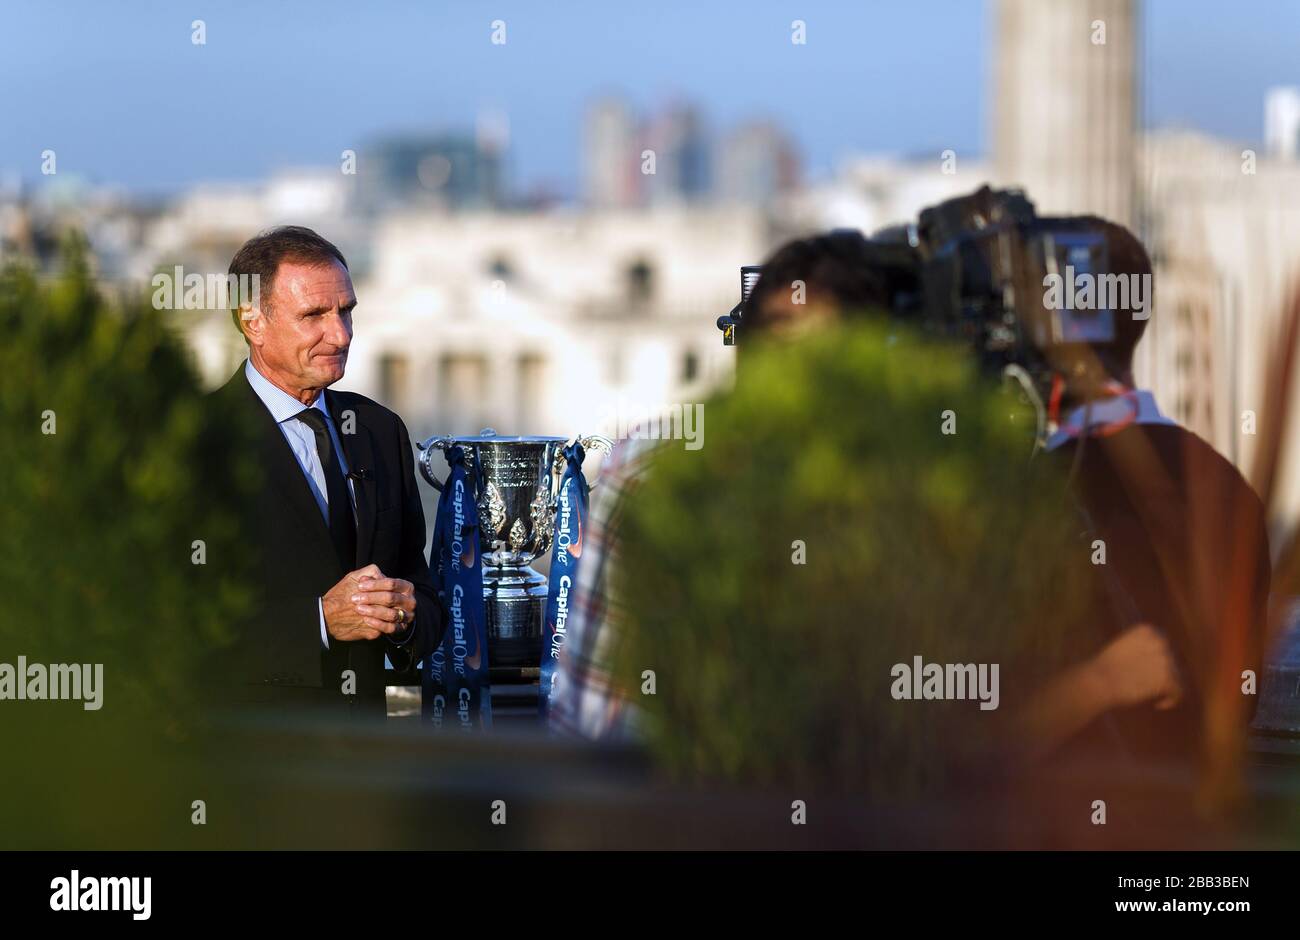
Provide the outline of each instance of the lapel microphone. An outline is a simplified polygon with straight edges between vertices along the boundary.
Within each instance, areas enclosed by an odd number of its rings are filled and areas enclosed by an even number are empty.
[[[347,477],[354,481],[368,481],[372,479],[372,475],[370,470],[360,469],[353,469],[348,472]]]

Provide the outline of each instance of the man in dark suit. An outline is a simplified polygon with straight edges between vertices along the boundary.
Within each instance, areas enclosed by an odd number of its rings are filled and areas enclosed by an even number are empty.
[[[220,672],[226,700],[275,707],[301,705],[316,713],[384,718],[385,710],[384,658],[401,669],[437,646],[446,622],[424,556],[425,527],[407,428],[395,413],[356,393],[328,390],[344,376],[356,299],[345,259],[336,247],[309,229],[293,226],[268,231],[246,242],[231,261],[231,281],[252,287],[231,309],[249,347],[249,358],[212,398],[214,405],[245,420],[262,477],[259,495],[240,512],[241,534],[254,559],[255,614],[241,628]]]

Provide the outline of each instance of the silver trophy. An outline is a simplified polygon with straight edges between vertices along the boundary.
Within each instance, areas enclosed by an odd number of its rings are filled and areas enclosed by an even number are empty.
[[[537,667],[540,662],[548,581],[530,565],[551,549],[559,487],[565,467],[566,438],[539,436],[499,436],[490,428],[468,437],[433,437],[419,444],[419,471],[439,493],[444,485],[435,474],[430,460],[434,449],[446,453],[453,445],[463,447],[470,469],[481,468],[484,490],[479,499],[480,547],[482,558],[488,655],[490,666]],[[610,452],[613,442],[597,435],[577,438],[586,451]]]

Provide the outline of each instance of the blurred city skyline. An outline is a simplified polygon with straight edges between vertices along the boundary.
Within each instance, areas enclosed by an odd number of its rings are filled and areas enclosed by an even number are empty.
[[[408,25],[358,14],[352,5],[292,3],[266,7],[243,2],[184,10],[161,2],[111,8],[82,3],[12,6],[0,42],[0,70],[7,93],[0,101],[0,181],[40,187],[42,151],[58,152],[60,177],[142,194],[172,195],[200,183],[253,182],[290,166],[337,166],[344,149],[362,152],[395,135],[474,135],[487,122],[502,141],[502,182],[512,199],[581,199],[584,122],[594,101],[613,96],[647,119],[686,105],[695,110],[709,145],[761,120],[787,134],[809,180],[826,179],[858,153],[928,156],[950,148],[970,158],[989,151],[991,4],[956,0],[864,5],[858,9],[807,1],[751,3],[743,14],[703,7],[605,9],[586,2],[544,12],[518,4],[436,6],[393,4]],[[1260,0],[1217,10],[1209,0],[1149,0],[1141,6],[1139,120],[1141,127],[1187,127],[1254,146],[1263,143],[1265,97],[1271,87],[1299,84],[1300,3]],[[791,44],[791,22],[805,21],[808,45]],[[206,44],[191,44],[191,21],[204,20]],[[505,21],[505,44],[491,43],[494,20]]]
[[[160,272],[221,272],[251,233],[285,222],[311,226],[341,246],[360,297],[346,386],[394,407],[418,436],[497,429],[566,434],[595,427],[610,410],[700,402],[732,374],[734,349],[722,346],[714,321],[738,299],[738,271],[790,238],[844,226],[870,233],[983,184],[1022,187],[1043,214],[1096,214],[1132,227],[1151,253],[1159,293],[1134,369],[1172,416],[1245,468],[1256,462],[1255,417],[1267,409],[1266,371],[1284,305],[1300,276],[1300,67],[1291,48],[1300,32],[1300,4],[1256,0],[1223,13],[1202,0],[933,0],[844,11],[820,3],[760,3],[739,16],[711,10],[594,10],[411,10],[401,30],[340,7],[228,5],[201,11],[149,3],[110,13],[78,5],[11,16],[0,42],[0,73],[11,78],[0,147],[0,256],[24,257],[46,272],[57,270],[61,232],[86,234],[101,282],[121,292],[143,291]],[[226,380],[247,352],[226,311],[185,308],[170,314],[209,386]],[[1300,475],[1286,477],[1281,514],[1300,520]],[[1300,417],[1287,453],[1300,462]],[[806,46],[792,42],[792,22],[804,23]],[[50,35],[67,39],[52,58]]]

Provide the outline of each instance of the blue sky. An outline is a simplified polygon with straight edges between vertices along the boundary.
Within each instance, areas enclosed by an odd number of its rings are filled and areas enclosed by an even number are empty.
[[[165,191],[203,180],[252,180],[285,165],[336,165],[343,148],[358,149],[386,130],[468,128],[481,108],[499,108],[511,119],[511,180],[521,188],[543,183],[570,194],[576,186],[582,108],[595,93],[617,91],[647,109],[679,97],[697,102],[715,130],[752,117],[775,117],[794,135],[811,174],[825,173],[847,152],[983,151],[986,125],[989,7],[981,0],[638,2],[242,2],[203,0],[105,3],[8,0],[0,13],[0,172],[38,180],[41,150],[56,149],[61,175],[69,172],[139,190]],[[1145,115],[1148,125],[1182,124],[1255,143],[1262,135],[1263,93],[1271,85],[1300,83],[1300,3],[1295,0],[1150,0],[1144,6]],[[207,45],[190,44],[190,22],[199,17],[207,23]],[[790,44],[790,21],[807,21],[808,45]],[[488,41],[495,18],[508,24],[504,47]]]

